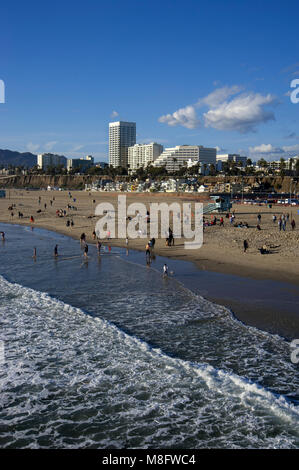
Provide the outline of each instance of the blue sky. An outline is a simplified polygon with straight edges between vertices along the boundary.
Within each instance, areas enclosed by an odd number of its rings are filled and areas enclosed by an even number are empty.
[[[48,151],[76,157],[91,154],[98,160],[108,160],[108,122],[115,120],[128,120],[137,122],[137,142],[157,141],[167,147],[182,144],[194,144],[217,147],[220,152],[238,152],[256,159],[262,157],[270,159],[299,155],[299,132],[298,125],[299,105],[290,101],[290,82],[299,77],[298,1],[241,1],[223,0],[199,1],[184,0],[70,1],[12,1],[0,6],[1,27],[0,32],[1,46],[0,77],[5,83],[5,103],[0,103],[0,148],[38,153]]]

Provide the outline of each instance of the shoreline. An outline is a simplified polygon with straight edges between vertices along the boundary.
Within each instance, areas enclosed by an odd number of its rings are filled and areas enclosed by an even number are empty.
[[[293,284],[284,282],[253,278],[232,273],[222,273],[218,271],[212,271],[199,269],[197,264],[189,260],[165,256],[155,251],[155,255],[161,268],[166,258],[173,261],[171,268],[175,268],[175,279],[183,284],[187,289],[213,303],[227,308],[235,319],[248,327],[253,327],[271,334],[278,335],[285,340],[290,341],[299,337],[299,317],[295,318],[297,308],[286,311],[283,304],[285,298],[280,302],[277,293],[287,291],[292,294]],[[128,249],[133,256],[135,261],[141,264],[142,250],[136,250],[132,245],[128,248],[123,244],[104,242],[104,246],[118,247],[124,249]],[[34,224],[34,228],[43,230],[74,239],[79,242],[78,238],[73,234],[68,233],[67,230],[59,230]],[[250,297],[250,291],[258,289],[262,297],[257,302],[255,297]],[[32,227],[32,224],[1,222],[10,226],[16,225],[22,227]],[[272,303],[271,292],[276,292],[276,305]],[[89,244],[96,248],[95,241],[90,241]],[[214,288],[217,283],[217,295]],[[259,289],[263,283],[264,290]],[[271,295],[266,295],[269,289]],[[299,302],[299,294],[296,301]],[[218,288],[221,283],[220,291]]]
[[[226,218],[223,226],[209,226],[205,228],[203,245],[200,249],[190,250],[184,248],[184,238],[175,239],[175,246],[167,247],[164,239],[156,239],[154,254],[163,258],[170,265],[181,261],[190,263],[197,284],[193,286],[206,299],[225,306],[230,309],[237,318],[246,324],[268,331],[268,325],[282,325],[288,337],[292,336],[291,328],[285,328],[286,318],[290,319],[289,323],[299,335],[299,315],[295,313],[293,303],[291,313],[285,310],[290,300],[284,292],[289,291],[289,297],[294,300],[299,282],[299,215],[294,208],[274,208],[240,205],[233,205],[237,220],[248,222],[249,228],[245,229],[233,227]],[[89,194],[83,191],[72,192],[71,199],[67,192],[10,190],[10,199],[0,199],[0,222],[12,225],[32,226],[61,234],[72,238],[78,241],[82,232],[86,234],[87,244],[95,244],[92,234],[97,218],[94,214],[96,205],[101,202],[109,202],[116,205],[117,194]],[[130,239],[127,247],[124,239],[101,239],[102,244],[136,251],[145,258],[145,246],[148,239],[144,238]],[[290,212],[290,216],[296,219],[296,230],[279,231],[272,221],[274,212],[278,217],[281,210]],[[126,203],[143,202],[147,207],[152,200],[151,194],[128,194]],[[181,202],[181,197],[167,194],[167,198],[162,194],[155,197],[156,202]],[[265,255],[261,255],[257,249],[265,243],[278,248]],[[258,213],[262,219],[262,230],[258,231],[255,226]],[[59,209],[66,209],[66,217],[58,217],[55,212]],[[249,240],[249,249],[244,253],[243,244],[244,236]],[[185,284],[189,289],[193,281],[191,277],[185,280]],[[66,220],[74,220],[74,227],[66,227]],[[14,218],[7,208],[14,203]],[[68,203],[77,206],[76,210],[68,209]],[[17,218],[18,210],[24,214],[24,219]],[[186,201],[194,201],[194,194],[189,199],[187,194]],[[30,222],[30,215],[34,215],[35,223]],[[272,292],[275,303],[271,302]],[[297,296],[297,311],[299,301]]]
[[[280,269],[276,265],[272,268],[269,266],[265,269],[255,265],[255,260],[247,257],[246,263],[240,264],[239,259],[235,262],[219,261],[218,253],[212,254],[205,249],[205,245],[201,248],[195,259],[189,252],[194,250],[184,250],[182,242],[174,247],[163,247],[155,245],[155,254],[162,257],[179,261],[180,260],[187,261],[193,263],[199,271],[207,271],[224,274],[231,275],[258,280],[270,280],[287,283],[299,286],[299,273],[289,272]],[[20,220],[16,221],[4,221],[0,219],[0,223],[11,225],[21,225],[39,228],[55,232],[72,238],[79,241],[79,237],[73,231],[62,228],[42,223],[32,223]],[[112,239],[102,239],[101,243],[105,245],[110,245],[116,247],[132,249],[141,253],[145,253],[146,238],[134,240],[130,240],[128,247],[123,239],[116,238]],[[95,242],[89,235],[85,238],[90,245]],[[174,250],[178,247],[187,253],[181,255]]]

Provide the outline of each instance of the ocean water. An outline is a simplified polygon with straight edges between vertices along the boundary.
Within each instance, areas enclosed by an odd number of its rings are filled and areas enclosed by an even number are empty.
[[[0,224],[0,229],[6,232],[6,241],[0,245],[0,338],[4,347],[4,357],[0,363],[0,448],[272,448],[299,448],[299,382],[298,365],[292,364],[290,343],[282,338],[242,324],[224,307],[210,302],[188,289],[173,276],[163,280],[161,273],[162,260],[158,259],[150,266],[146,266],[143,255],[119,249],[106,250],[98,258],[95,248],[90,246],[88,260],[84,260],[79,242],[44,230]],[[54,260],[53,249],[57,242],[59,257]],[[32,259],[33,247],[37,247],[37,260]]]

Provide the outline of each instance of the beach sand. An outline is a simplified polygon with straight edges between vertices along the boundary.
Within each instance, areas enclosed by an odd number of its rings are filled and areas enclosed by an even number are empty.
[[[233,204],[232,208],[235,212],[235,222],[245,222],[249,223],[249,228],[238,228],[231,225],[228,219],[224,217],[224,227],[218,225],[206,227],[204,233],[204,245],[199,249],[185,250],[183,238],[175,238],[175,246],[168,247],[165,243],[165,238],[156,239],[155,253],[162,256],[194,262],[199,269],[260,279],[268,279],[299,284],[299,216],[297,207],[282,207],[278,205],[269,208],[265,206],[238,204]],[[92,235],[99,217],[95,216],[95,207],[101,202],[109,202],[117,209],[118,195],[127,195],[127,206],[133,202],[143,202],[149,210],[150,202],[191,202],[198,201],[199,196],[186,194],[182,197],[176,194],[120,193],[72,191],[70,199],[68,191],[45,191],[7,190],[7,195],[5,199],[0,199],[0,221],[4,222],[31,225],[56,231],[79,240],[82,231],[86,234],[88,244],[94,242]],[[277,223],[273,223],[271,215],[276,214],[277,218],[284,213],[289,213],[290,218],[285,231],[279,231]],[[148,238],[129,239],[129,248],[144,251]],[[108,241],[111,246],[126,246],[125,239],[114,238]],[[270,254],[261,255],[258,249],[266,244],[270,249]],[[59,217],[55,214],[57,209],[66,209],[67,217]],[[261,214],[261,231],[257,230],[257,214]],[[290,222],[293,217],[297,225],[294,231],[291,229]],[[249,249],[244,253],[243,242],[245,238],[248,242]],[[66,227],[67,219],[75,221],[73,227]],[[13,210],[14,217],[7,208],[15,203]],[[68,204],[75,206],[77,211],[67,209]],[[23,212],[23,218],[19,220],[18,211]],[[34,216],[34,224],[30,224],[30,216]],[[210,221],[211,215],[206,215],[205,219]],[[49,201],[55,199],[51,206]],[[38,201],[41,196],[41,205]],[[46,210],[43,204],[47,204]],[[220,216],[216,214],[218,221]],[[103,240],[104,244],[109,240]]]

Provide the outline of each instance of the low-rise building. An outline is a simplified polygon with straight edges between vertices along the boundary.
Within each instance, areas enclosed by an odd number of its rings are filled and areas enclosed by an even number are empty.
[[[206,148],[202,146],[181,145],[171,148],[166,148],[158,158],[154,161],[153,166],[157,167],[161,167],[165,166],[167,172],[174,172],[185,166],[191,166],[197,164],[204,164],[208,165],[212,164],[216,165],[216,148]]]
[[[94,165],[94,158],[90,155],[88,155],[88,156],[80,158],[74,159],[71,158],[67,160],[67,170],[68,172],[72,170],[78,170],[78,172],[83,172],[90,168],[90,167]]]
[[[217,171],[222,171],[223,167],[223,163],[235,162],[236,164],[240,163],[242,167],[245,167],[247,162],[247,158],[246,156],[242,156],[238,154],[218,154],[216,157],[217,167]]]

